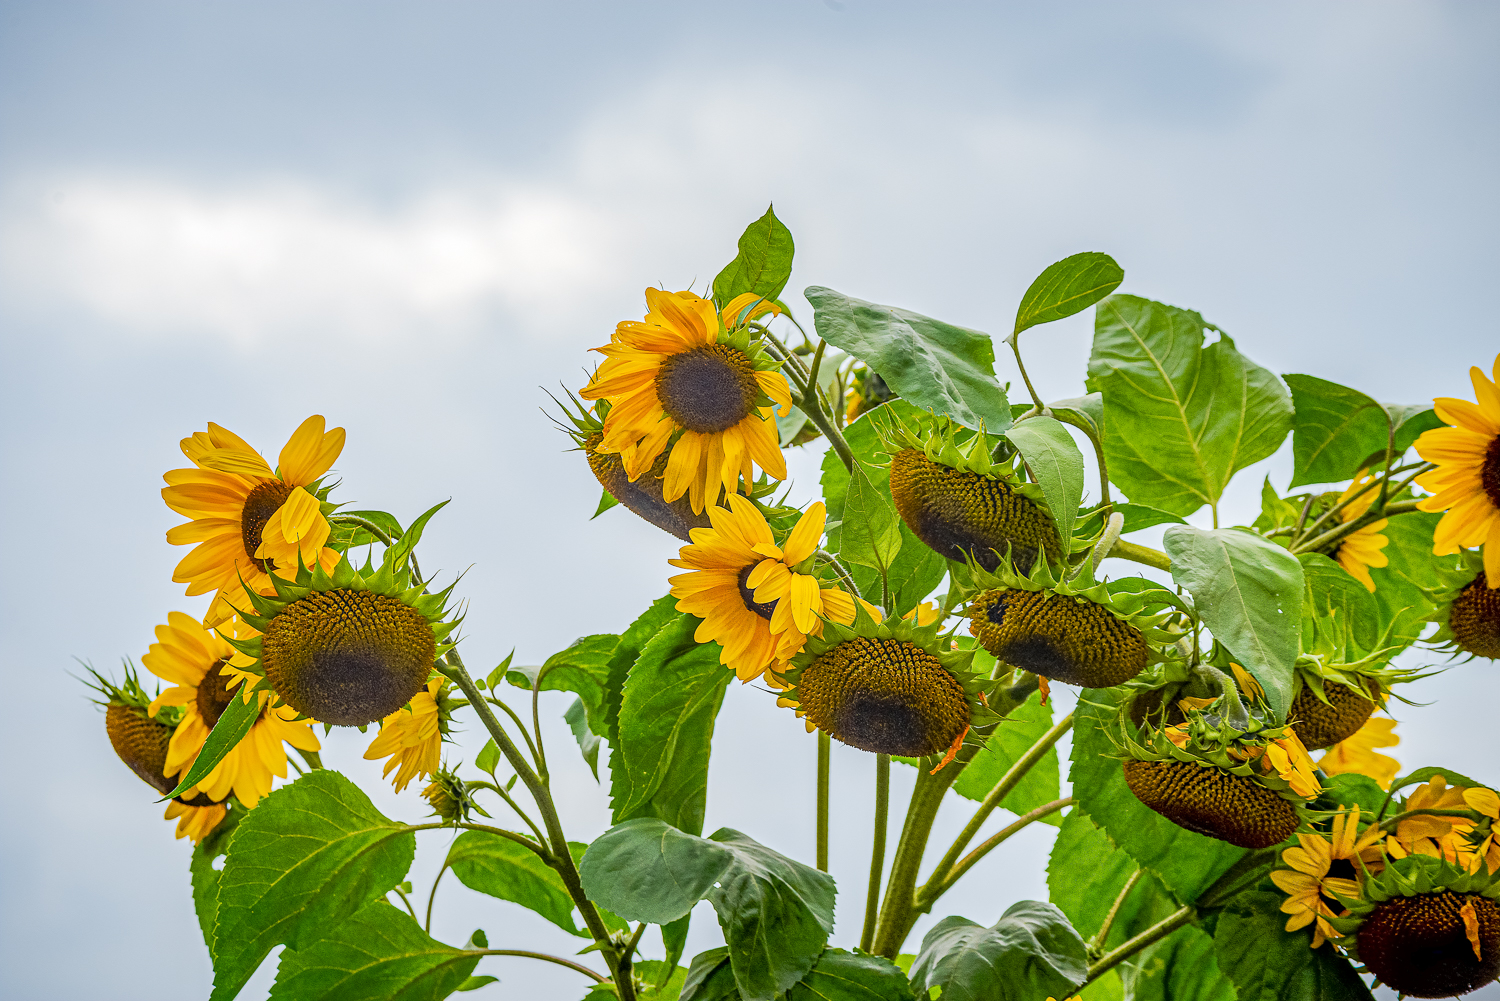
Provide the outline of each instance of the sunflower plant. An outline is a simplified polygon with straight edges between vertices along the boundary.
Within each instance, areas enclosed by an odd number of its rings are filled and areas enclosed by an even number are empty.
[[[191,842],[192,893],[213,967],[215,1001],[232,999],[278,945],[274,999],[438,998],[492,984],[479,965],[543,961],[573,970],[588,1001],[835,999],[1369,998],[1376,980],[1415,997],[1455,996],[1494,980],[1500,967],[1500,797],[1485,780],[1436,766],[1400,774],[1394,716],[1420,704],[1417,684],[1436,670],[1484,670],[1500,653],[1500,388],[1472,368],[1473,398],[1390,404],[1309,374],[1272,375],[1197,312],[1117,291],[1125,272],[1105,253],[1080,253],[1049,266],[1025,291],[1003,344],[1022,390],[1013,404],[989,334],[813,285],[802,318],[781,298],[793,264],[793,236],[771,210],[744,231],[733,259],[703,291],[647,289],[643,318],[622,320],[554,415],[602,492],[596,517],[640,517],[681,541],[656,598],[622,632],[589,634],[536,665],[467,666],[456,583],[423,575],[417,546],[441,504],[412,519],[345,506],[331,478],[346,432],[309,416],[271,462],[254,445],[215,423],[181,440],[189,466],[167,472],[163,500],[185,519],[166,542],[193,546],[173,576],[206,606],[167,613],[138,669],[90,676],[111,745]],[[728,685],[762,684],[805,725],[814,798],[816,844],[799,860],[777,829],[704,831],[714,729]],[[407,876],[420,830],[451,832],[442,870],[579,938],[577,955],[535,953],[477,931],[462,944],[436,941]],[[1055,826],[1046,901],[1019,901],[998,914],[941,915],[943,897],[1018,831],[1036,823]],[[559,818],[539,716],[542,690],[574,695],[565,718],[590,769],[607,786],[613,826],[589,844],[570,840]],[[1052,321],[1093,309],[1093,346],[1079,396],[1047,401],[1027,375],[1022,350]],[[410,813],[393,819],[322,758],[319,732],[357,726]],[[871,849],[862,923],[833,946],[835,885],[827,866],[833,838]],[[1282,487],[1266,478],[1253,525],[1221,525],[1220,501],[1236,473],[1278,451],[1289,438],[1293,473]],[[876,799],[872,818],[830,817],[832,741],[867,752]],[[691,914],[703,900],[715,910],[724,945],[686,957]],[[823,448],[820,482],[787,486],[786,449]],[[951,845],[933,839],[942,804],[971,816]],[[909,802],[890,803],[892,766],[915,769]],[[1078,689],[1076,711],[1058,717],[1050,700],[1057,684]],[[454,722],[485,738],[460,764]],[[1072,733],[1066,787],[1056,747]]]

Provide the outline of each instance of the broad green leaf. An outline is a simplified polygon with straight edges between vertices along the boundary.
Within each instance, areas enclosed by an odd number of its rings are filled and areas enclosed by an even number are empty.
[[[1314,805],[1314,809],[1333,810],[1358,805],[1370,817],[1377,815],[1387,800],[1387,792],[1373,779],[1357,773],[1350,772],[1327,777],[1323,781],[1323,789]]]
[[[1073,255],[1049,266],[1028,288],[1018,309],[1014,329],[1017,334],[1035,325],[1054,321],[1075,314],[1105,298],[1123,282],[1124,272],[1109,255],[1097,252],[1086,252]]]
[[[220,955],[216,956],[213,1001],[224,1001],[235,996],[275,944],[301,948],[335,928],[371,901],[383,896],[404,878],[414,856],[415,838],[408,827],[384,817],[357,786],[336,772],[325,769],[312,771],[267,796],[240,822],[220,876],[215,937]]]
[[[669,594],[658,599],[623,632],[607,666],[604,706],[606,731],[603,735],[614,748],[618,743],[618,722],[625,679],[645,645],[658,633],[665,624],[676,619],[679,614],[675,609],[677,599]]]
[[[1036,416],[1011,427],[1005,435],[1021,454],[1033,478],[1041,489],[1050,509],[1065,553],[1071,545],[1073,525],[1084,487],[1084,463],[1083,456],[1065,426],[1054,418]]]
[[[1045,997],[1068,998],[1087,978],[1088,958],[1083,940],[1061,911],[1052,904],[1024,900],[1012,905],[994,926],[986,928],[963,917],[949,916],[938,922],[924,937],[921,950],[911,969],[911,983],[923,989],[939,988],[946,1001],[1031,1001]]]
[[[1179,929],[1163,940],[1155,943],[1119,967],[1125,997],[1131,1001],[1238,1001],[1234,986],[1217,966],[1214,940],[1200,928],[1190,925]]]
[[[1119,967],[1115,967],[1085,986],[1077,996],[1081,1001],[1125,1001],[1123,986],[1119,974]]]
[[[1435,776],[1442,775],[1446,783],[1451,786],[1467,788],[1480,787],[1488,787],[1487,783],[1477,781],[1444,766],[1427,766],[1415,770],[1394,780],[1391,786],[1391,792],[1430,781]]]
[[[1390,519],[1380,532],[1388,541],[1383,550],[1388,559],[1387,567],[1370,567],[1371,577],[1376,586],[1375,599],[1379,612],[1380,633],[1394,626],[1391,643],[1411,643],[1429,626],[1426,617],[1435,609],[1422,589],[1441,587],[1440,569],[1455,567],[1458,558],[1454,556],[1438,557],[1433,555],[1433,534],[1442,514],[1417,511],[1401,514]]]
[[[1295,526],[1305,499],[1285,499],[1273,488],[1269,475],[1263,481],[1261,492],[1261,511],[1252,526],[1263,535],[1276,530]],[[1278,536],[1278,544],[1286,545],[1286,536]]]
[[[698,954],[693,959],[683,986],[680,1001],[739,1001],[740,996],[729,961],[729,950],[725,946]]]
[[[692,916],[690,912],[680,918],[660,926],[660,932],[666,954],[665,963],[674,969],[684,953]]]
[[[432,507],[417,518],[394,544],[391,548],[389,556],[392,568],[397,571],[403,568],[418,544],[427,524],[433,516],[450,502],[446,500]]]
[[[1293,441],[1294,474],[1290,482],[1291,487],[1312,483],[1331,483],[1352,479],[1377,451],[1383,455],[1388,443],[1391,427],[1387,412],[1377,401],[1359,391],[1309,375],[1287,374],[1282,377],[1291,391],[1294,406]]]
[[[218,902],[219,870],[214,868],[213,862],[226,853],[232,833],[247,811],[233,805],[223,821],[194,847],[190,863],[190,873],[195,910],[210,958],[215,956],[215,930]]]
[[[1072,792],[1081,810],[1103,829],[1113,843],[1127,852],[1182,902],[1191,902],[1246,854],[1244,849],[1188,831],[1143,805],[1125,784],[1119,752],[1101,727],[1114,720],[1120,692],[1114,689],[1095,689],[1082,691],[1075,716],[1070,777]]]
[[[769,300],[777,300],[790,277],[794,253],[794,242],[791,233],[774,214],[773,207],[769,207],[765,215],[749,225],[739,239],[737,256],[715,278],[713,284],[714,297],[723,308],[740,294],[751,293]]]
[[[1375,596],[1341,566],[1320,553],[1302,553],[1297,558],[1302,567],[1304,578],[1303,620],[1305,625],[1311,620],[1321,626],[1331,614],[1340,627],[1349,630],[1349,635],[1363,651],[1373,650],[1377,642],[1379,612]],[[1308,645],[1308,637],[1304,635],[1304,646]]]
[[[612,804],[616,823],[636,817],[657,817],[694,835],[702,830],[711,743],[716,717],[732,672],[720,665],[721,647],[716,643],[698,644],[693,637],[700,620],[684,613],[667,625],[647,643],[626,677],[618,721],[618,739],[613,745],[610,765]]]
[[[374,544],[383,544],[373,534],[363,527],[351,525],[334,520],[331,523],[332,533],[329,544],[341,549],[351,549]],[[338,510],[336,515],[358,517],[373,524],[391,539],[399,538],[404,532],[398,519],[388,512],[373,510]]]
[[[225,708],[212,729],[197,757],[177,785],[163,800],[174,798],[191,789],[221,762],[228,753],[244,739],[260,716],[259,696],[254,696],[248,705],[242,697],[234,697]]]
[[[862,464],[857,462],[851,474],[843,510],[843,523],[840,530],[841,546],[839,554],[844,561],[882,570],[889,568],[903,545],[900,530],[901,520],[887,492],[877,489],[871,482]]]
[[[882,957],[829,948],[819,956],[815,965],[786,995],[786,1001],[913,1001],[914,995],[906,976],[896,964]]]
[[[1238,895],[1219,917],[1213,936],[1218,965],[1234,984],[1239,1001],[1370,1001],[1374,998],[1349,961],[1341,957],[1329,946],[1311,949],[1311,927],[1288,933],[1285,929],[1286,915],[1278,910],[1284,898],[1280,893],[1252,891]]]
[[[1134,502],[1183,516],[1218,501],[1234,472],[1274,453],[1291,429],[1292,407],[1287,392],[1272,373],[1241,356],[1227,334],[1203,348],[1207,325],[1198,313],[1131,296],[1115,295],[1099,304],[1089,370],[1089,389],[1103,393],[1106,433],[1104,446],[1110,477]]]
[[[425,1001],[446,997],[466,982],[481,957],[477,953],[456,949],[430,938],[410,915],[379,899],[328,930],[326,937],[283,953],[274,985],[269,996],[272,1001]]]
[[[1047,878],[1050,898],[1066,915],[1082,936],[1094,937],[1129,879],[1141,867],[1136,860],[1117,846],[1085,813],[1075,809],[1064,819],[1050,854]],[[1118,945],[1172,914],[1179,906],[1154,875],[1145,871],[1122,901],[1103,947]],[[1079,873],[1087,873],[1087,879],[1079,879]]]
[[[1009,427],[1012,418],[1004,390],[994,378],[994,350],[989,334],[948,324],[907,310],[867,302],[815,285],[803,293],[814,308],[816,331],[823,339],[869,365],[901,397],[921,409],[948,416],[965,427],[998,433]]]
[[[619,501],[605,488],[601,493],[601,497],[595,512],[590,518],[591,521],[606,511],[618,505]]]
[[[493,775],[500,762],[500,752],[492,737],[486,743],[475,759],[475,766],[485,772]]]
[[[1047,405],[1055,415],[1062,413],[1079,419],[1093,429],[1096,435],[1102,438],[1104,431],[1104,403],[1102,393],[1093,392],[1084,396],[1055,401]]]
[[[1301,563],[1286,550],[1252,532],[1239,529],[1208,530],[1173,525],[1164,532],[1164,546],[1171,560],[1174,581],[1193,595],[1196,610],[1213,635],[1263,686],[1269,706],[1282,719],[1290,706],[1294,662],[1299,652],[1299,625],[1304,583]]]
[[[747,1001],[770,1001],[802,978],[822,950],[833,927],[834,884],[831,877],[778,854],[734,830],[722,828],[707,839],[687,835],[658,820],[643,818],[618,825],[595,841],[585,854],[579,871],[589,897],[628,919],[661,924],[681,918],[699,899],[709,899],[718,914],[736,984]]]
[[[536,679],[540,678],[540,689],[544,691],[554,690],[569,691],[578,695],[584,704],[590,729],[598,736],[606,736],[604,696],[609,664],[621,637],[614,634],[595,634],[577,639],[568,648],[550,656],[540,669],[518,668],[511,670],[506,677],[511,684],[529,691]]]
[[[586,706],[581,697],[576,698],[564,715],[564,719],[568,724],[579,746],[581,754],[597,780],[599,774],[597,769],[599,749],[602,742],[601,737],[590,728]]]
[[[448,852],[447,862],[461,882],[473,890],[526,907],[571,934],[589,937],[589,933],[578,929],[572,916],[574,904],[561,878],[555,870],[545,864],[536,853],[508,839],[487,832],[470,830],[463,833],[454,841]]]
[[[1401,457],[1423,432],[1444,426],[1443,422],[1431,407],[1421,404],[1413,405],[1387,404],[1384,408],[1395,430],[1394,453],[1396,457]]]
[[[1002,720],[983,748],[960,773],[953,787],[958,794],[972,800],[982,801],[1017,760],[1025,754],[1052,725],[1052,709],[1042,705],[1039,691]],[[1018,816],[1059,798],[1059,767],[1055,747],[1031,768],[1000,805]],[[1043,821],[1055,825],[1061,823],[1060,814],[1054,813]]]

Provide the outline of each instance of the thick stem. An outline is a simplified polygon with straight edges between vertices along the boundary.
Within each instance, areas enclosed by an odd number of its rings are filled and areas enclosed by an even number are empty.
[[[1071,797],[1065,797],[1033,809],[987,839],[952,867],[951,871],[940,883],[931,878],[917,894],[916,914],[926,913],[934,902],[950,889],[976,864],[986,855],[1016,833],[1035,822],[1072,805],[1075,800]]]
[[[518,715],[503,701],[492,696],[486,696],[486,700],[491,704],[500,707],[515,723],[525,742],[534,764],[539,761],[538,750],[527,732],[527,728]]]
[[[886,754],[876,754],[876,801],[871,861],[864,923],[861,938],[861,949],[868,952],[874,940],[879,910],[881,879],[884,869],[889,802],[890,756]]]
[[[1098,566],[1103,559],[1107,558],[1118,543],[1124,522],[1124,516],[1118,512],[1111,512],[1107,519],[1105,529],[1099,542],[1092,551],[1090,558],[1090,572],[1096,575]]]
[[[1166,919],[1138,934],[1090,965],[1085,986],[1097,979],[1110,969],[1141,950],[1169,935],[1178,929],[1192,922],[1197,915],[1193,906],[1188,905],[1175,912]]]
[[[588,976],[596,982],[603,984],[610,983],[609,979],[586,967],[565,958],[537,952],[522,950],[485,949],[483,950],[469,950],[470,955],[493,956],[508,956],[530,958],[552,963],[563,966]]]
[[[851,448],[825,409],[817,383],[809,379],[809,373],[804,369],[785,374],[800,393],[803,404],[802,409],[808,418],[828,440],[831,446],[851,472],[854,467],[854,457]],[[801,362],[767,329],[762,335],[784,363],[784,368],[801,368]]]
[[[1121,539],[1115,543],[1110,555],[1115,558],[1120,558],[1129,560],[1169,572],[1171,568],[1171,560],[1168,555],[1156,549]]]
[[[818,736],[817,781],[816,800],[816,866],[820,872],[828,872],[829,831],[829,807],[831,752],[831,739],[827,733],[820,730]]]
[[[1413,499],[1389,504],[1379,511],[1372,510],[1310,540],[1296,544],[1290,550],[1294,555],[1306,552],[1325,550],[1368,525],[1391,516],[1417,511],[1420,500]]]

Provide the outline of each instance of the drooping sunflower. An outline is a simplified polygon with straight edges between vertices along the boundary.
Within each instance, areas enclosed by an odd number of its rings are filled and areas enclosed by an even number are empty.
[[[442,743],[448,727],[444,678],[435,675],[405,706],[384,718],[380,731],[364,754],[364,759],[373,760],[389,757],[381,775],[388,776],[393,769],[399,769],[393,781],[395,791],[399,793],[416,777],[431,777],[440,767]]]
[[[1451,426],[1425,431],[1414,443],[1419,456],[1439,467],[1418,477],[1415,482],[1433,495],[1418,503],[1419,510],[1445,513],[1434,532],[1434,555],[1456,554],[1462,548],[1483,546],[1483,562],[1487,588],[1500,588],[1500,387],[1500,355],[1493,367],[1494,382],[1476,366],[1469,370],[1477,403],[1455,398],[1437,398],[1433,405],[1438,417]]]
[[[821,501],[809,506],[783,543],[777,546],[772,529],[754,503],[736,494],[729,494],[729,508],[710,507],[711,528],[692,530],[692,541],[671,564],[691,572],[669,578],[678,609],[703,619],[694,636],[698,643],[717,642],[722,646],[721,663],[734,670],[743,683],[769,672],[775,683],[791,658],[802,651],[808,637],[823,634],[823,618],[846,624],[855,621],[855,599],[837,586],[824,586],[812,572],[811,560],[823,536],[827,508]]]
[[[362,726],[396,714],[428,685],[437,659],[454,645],[448,639],[460,620],[446,621],[446,603],[454,587],[427,594],[422,584],[412,584],[406,559],[393,547],[387,550],[378,569],[369,564],[357,571],[343,555],[329,573],[319,564],[299,570],[295,582],[273,576],[274,596],[249,595],[255,610],[242,616],[259,634],[233,644],[251,662],[250,670],[264,675],[278,696],[299,713],[333,725]]]
[[[1387,701],[1395,685],[1421,679],[1430,675],[1421,671],[1392,667],[1389,662],[1398,647],[1381,648],[1355,660],[1343,661],[1344,654],[1320,636],[1311,651],[1300,654],[1294,663],[1292,700],[1287,717],[1308,750],[1329,748],[1355,735]]]
[[[1364,966],[1382,983],[1400,993],[1421,998],[1451,997],[1466,994],[1498,978],[1500,967],[1500,872],[1482,871],[1470,873],[1439,857],[1412,855],[1402,859],[1391,858],[1378,874],[1365,874],[1358,899],[1349,899],[1349,914],[1327,920],[1342,935],[1336,943]]]
[[[197,544],[174,570],[173,581],[188,584],[187,595],[217,593],[204,622],[213,627],[249,605],[244,589],[269,594],[271,575],[294,576],[297,567],[319,562],[329,568],[339,555],[325,546],[331,530],[316,492],[317,484],[341,452],[346,435],[342,428],[325,431],[325,418],[315,414],[300,425],[281,452],[275,470],[244,440],[216,424],[183,440],[180,447],[195,467],[166,472],[162,495],[170,509],[192,520],[168,531],[166,540],[173,545]]]
[[[1404,817],[1397,823],[1394,833],[1386,840],[1385,848],[1393,859],[1415,854],[1442,858],[1455,865],[1464,865],[1471,848],[1469,835],[1476,829],[1475,818],[1458,815],[1420,814]],[[1448,785],[1446,778],[1438,773],[1402,800],[1401,814],[1424,810],[1464,810],[1470,808],[1465,796],[1467,788]]]
[[[985,732],[998,719],[982,696],[988,680],[972,668],[974,650],[953,650],[949,641],[938,638],[939,625],[918,626],[912,618],[878,622],[862,604],[850,625],[828,621],[822,635],[810,638],[805,649],[793,659],[785,678],[790,686],[778,702],[804,716],[809,730],[819,729],[842,742],[869,752],[918,757],[944,755],[937,768],[947,764],[974,730]]]
[[[607,357],[580,394],[584,399],[610,402],[597,452],[619,454],[629,481],[641,479],[670,445],[670,455],[661,475],[666,503],[687,495],[694,513],[714,503],[721,488],[729,495],[754,482],[756,465],[779,481],[787,475],[772,410],[779,405],[784,416],[792,405],[790,386],[751,335],[748,321],[777,308],[748,293],[733,300],[720,314],[711,301],[686,292],[669,293],[652,288],[646,290],[648,312],[643,322],[621,321],[608,345],[594,349]]]
[[[1360,893],[1359,865],[1377,857],[1382,833],[1378,824],[1369,824],[1362,834],[1359,830],[1361,808],[1357,805],[1333,816],[1327,838],[1319,833],[1298,834],[1299,845],[1281,852],[1282,862],[1290,868],[1272,871],[1271,881],[1288,896],[1279,909],[1290,915],[1285,926],[1286,931],[1294,931],[1314,925],[1312,948],[1319,948],[1326,940],[1338,938],[1340,933],[1328,923],[1328,919],[1347,915],[1348,911],[1339,898],[1357,899]]]
[[[1292,835],[1306,818],[1306,804],[1322,791],[1306,750],[1290,727],[1269,725],[1259,713],[1249,715],[1242,728],[1231,724],[1222,698],[1206,706],[1185,706],[1186,723],[1173,726],[1146,727],[1137,734],[1124,705],[1117,721],[1117,743],[1124,753],[1123,770],[1127,785],[1140,801],[1182,828],[1255,850],[1272,846]]]
[[[1489,584],[1490,579],[1482,565],[1485,557],[1473,550],[1461,550],[1458,566],[1451,568],[1439,568],[1440,586],[1429,593],[1435,607],[1430,619],[1438,623],[1439,629],[1428,642],[1455,653],[1461,651],[1475,657],[1500,660],[1500,590]]]
[[[898,419],[884,423],[880,429],[884,447],[890,455],[890,487],[894,504],[905,523],[926,545],[947,558],[961,562],[972,560],[986,570],[994,570],[1007,553],[1022,574],[1029,572],[1040,553],[1056,564],[1066,555],[1042,491],[1035,483],[1023,482],[1015,472],[1015,456],[1000,462],[993,457],[995,442],[986,434],[965,429],[945,417],[917,418],[915,428]]]
[[[1400,769],[1399,761],[1375,749],[1398,746],[1401,738],[1394,732],[1397,722],[1393,719],[1369,718],[1357,732],[1329,748],[1318,761],[1318,767],[1329,776],[1348,773],[1361,774],[1374,780],[1383,788],[1388,788]]]
[[[142,664],[171,686],[155,698],[148,709],[153,715],[163,706],[180,706],[184,715],[172,734],[164,769],[166,776],[184,776],[197,758],[214,726],[236,697],[260,701],[260,714],[245,737],[183,797],[186,805],[198,806],[194,791],[214,803],[222,803],[231,793],[248,809],[271,791],[273,777],[287,777],[286,742],[303,751],[317,751],[321,747],[309,720],[298,721],[295,709],[274,706],[271,692],[251,693],[260,678],[248,670],[251,660],[184,612],[171,612],[167,624],[156,627],[157,640],[142,659]],[[237,621],[230,624],[241,641],[253,634],[253,630]]]
[[[969,575],[974,587],[980,589],[968,602],[969,631],[980,645],[1002,662],[1053,680],[1088,688],[1107,688],[1128,681],[1149,665],[1175,655],[1173,644],[1180,634],[1166,627],[1181,603],[1171,592],[1143,578],[1128,578],[1107,583],[1094,581],[1091,567],[1086,565],[1073,580],[1057,578],[1046,560],[1035,560],[1028,574],[1020,573],[1006,556],[989,573],[975,565]]]
[[[1377,589],[1369,571],[1370,567],[1382,568],[1388,565],[1388,557],[1383,551],[1388,542],[1387,537],[1379,533],[1388,525],[1388,519],[1380,519],[1355,531],[1341,540],[1329,556],[1372,593]],[[1373,478],[1363,469],[1343,493],[1337,496],[1335,503],[1350,502],[1338,513],[1342,524],[1348,524],[1366,513],[1380,493],[1378,488],[1368,488]]]

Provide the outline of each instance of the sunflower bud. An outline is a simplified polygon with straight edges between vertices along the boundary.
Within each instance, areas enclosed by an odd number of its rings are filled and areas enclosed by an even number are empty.
[[[466,821],[475,807],[472,796],[465,783],[456,773],[446,768],[441,768],[433,777],[432,782],[422,790],[422,795],[428,802],[434,815],[448,822]]]
[[[106,728],[112,746],[120,758],[136,775],[163,795],[171,791],[177,783],[166,776],[164,771],[172,729],[148,717],[142,709],[120,704],[111,704],[106,709]]]

